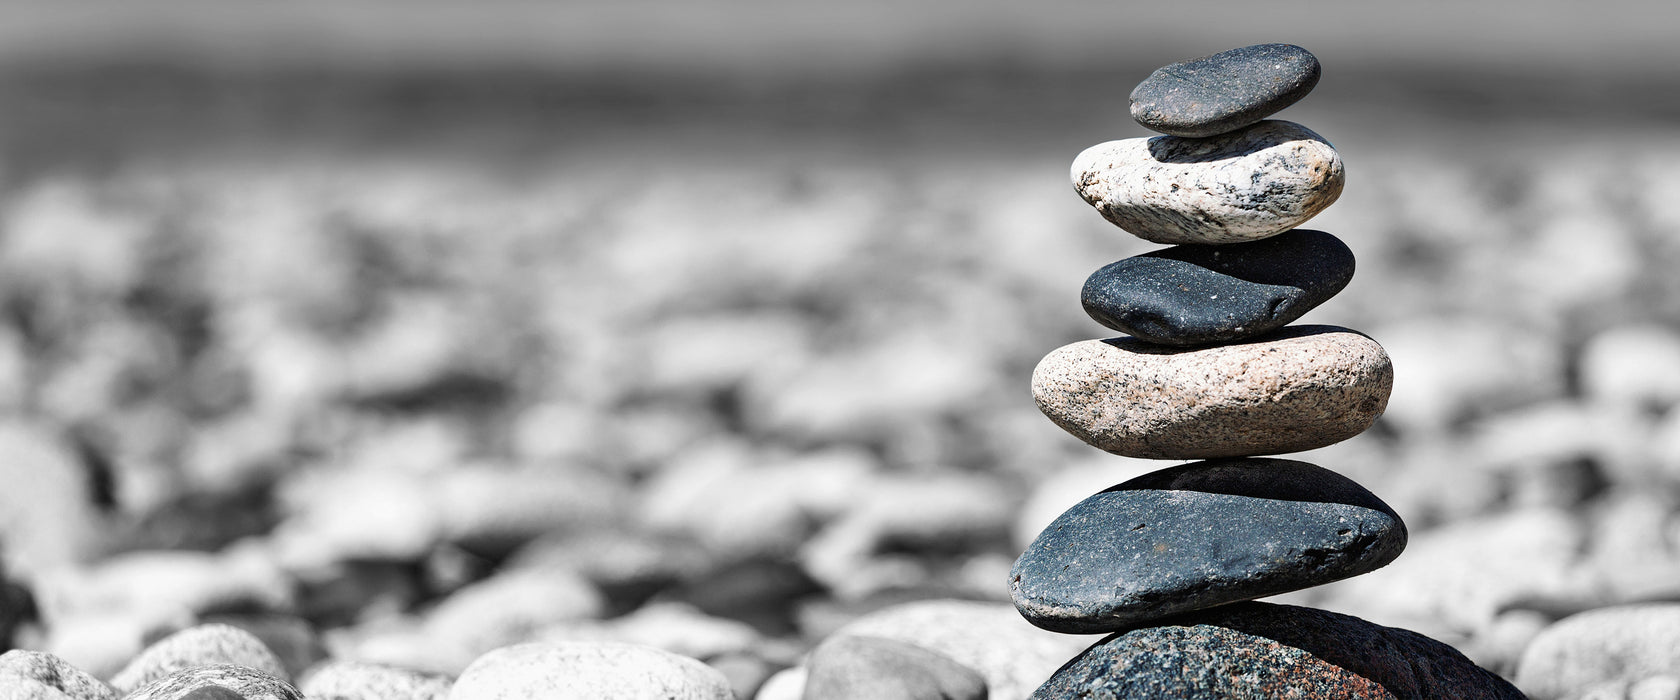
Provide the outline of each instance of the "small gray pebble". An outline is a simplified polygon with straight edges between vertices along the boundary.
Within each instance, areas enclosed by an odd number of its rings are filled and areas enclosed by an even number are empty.
[[[892,698],[900,700],[986,700],[988,691],[985,679],[976,671],[944,655],[903,642],[870,636],[837,636],[826,641],[813,650],[805,665],[809,670],[802,700],[873,700],[879,698]]]
[[[242,700],[305,700],[304,695],[286,681],[258,669],[228,664],[215,664],[184,669],[154,680],[131,693],[123,700],[205,700],[235,698]]]
[[[1295,103],[1309,93],[1318,82],[1322,71],[1318,59],[1300,46],[1274,43],[1243,47],[1168,65],[1158,69],[1131,91],[1131,116],[1143,127],[1181,137],[1208,137],[1248,126]]]
[[[184,669],[215,664],[223,664],[250,667],[283,679],[289,678],[282,663],[257,637],[241,629],[223,624],[206,624],[187,629],[169,636],[151,645],[112,678],[111,685],[120,691],[131,691],[154,680]]]
[[[386,700],[391,697],[406,700],[441,700],[447,696],[453,681],[446,676],[428,674],[376,664],[345,661],[328,661],[314,668],[300,685],[300,690],[312,700]]]

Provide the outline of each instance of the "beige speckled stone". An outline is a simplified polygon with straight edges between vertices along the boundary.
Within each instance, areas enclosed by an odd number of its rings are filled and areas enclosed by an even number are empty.
[[[1221,244],[1262,239],[1295,228],[1337,200],[1344,185],[1344,167],[1336,150],[1320,136],[1299,124],[1270,119],[1230,133],[1199,139],[1165,136],[1119,140],[1096,145],[1079,154],[1071,167],[1074,188],[1110,222],[1148,241],[1172,244],[1198,243]]]
[[[1033,375],[1033,392],[1039,408],[1055,423],[1095,447],[1123,456],[1162,459],[1201,459],[1288,453],[1318,448],[1350,438],[1368,428],[1384,410],[1393,383],[1391,362],[1379,344],[1360,333],[1333,326],[1293,326],[1251,342],[1195,349],[1180,349],[1148,344],[1132,338],[1083,341],[1059,348],[1041,360]]]

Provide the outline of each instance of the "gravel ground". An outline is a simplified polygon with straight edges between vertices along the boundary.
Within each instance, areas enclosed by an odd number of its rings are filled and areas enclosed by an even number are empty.
[[[891,603],[939,596],[1007,602],[1006,570],[1037,528],[1083,496],[1165,463],[1109,457],[1064,434],[1035,410],[1026,383],[1039,356],[1068,342],[1106,334],[1078,308],[1079,285],[1099,266],[1153,247],[1108,226],[1070,190],[1066,163],[1086,144],[1142,134],[1125,120],[1124,94],[1080,98],[1087,76],[972,78],[939,74],[846,90],[818,88],[712,100],[657,85],[517,108],[522,83],[325,80],[343,100],[303,101],[305,78],[277,78],[242,93],[219,79],[161,73],[6,82],[19,108],[0,145],[10,162],[0,186],[0,538],[9,599],[0,633],[108,679],[150,641],[200,622],[222,621],[257,632],[295,675],[326,657],[457,675],[480,653],[526,640],[603,639],[653,644],[723,669],[741,698],[846,622]],[[1680,282],[1680,141],[1660,100],[1588,132],[1574,113],[1536,115],[1524,82],[1482,103],[1426,79],[1331,80],[1319,105],[1285,112],[1341,146],[1349,181],[1341,201],[1311,223],[1346,240],[1360,262],[1351,286],[1302,320],[1358,328],[1384,345],[1395,361],[1395,395],[1376,428],[1348,442],[1297,456],[1354,478],[1393,506],[1412,528],[1411,545],[1392,566],[1359,578],[1282,597],[1435,636],[1508,678],[1525,644],[1548,623],[1581,609],[1680,597]]]

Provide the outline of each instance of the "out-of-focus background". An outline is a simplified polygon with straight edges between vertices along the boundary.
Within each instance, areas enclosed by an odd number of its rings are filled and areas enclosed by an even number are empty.
[[[1037,358],[1067,342],[1110,334],[1082,314],[1077,290],[1098,266],[1154,247],[1108,225],[1070,190],[1066,166],[1087,145],[1148,134],[1126,115],[1129,89],[1157,66],[1255,42],[1295,42],[1319,55],[1325,76],[1313,95],[1278,116],[1307,125],[1339,147],[1349,173],[1343,198],[1309,225],[1344,238],[1360,259],[1353,284],[1303,320],[1361,329],[1391,351],[1397,380],[1387,416],[1362,437],[1299,457],[1352,476],[1394,506],[1411,526],[1411,546],[1391,567],[1285,598],[1427,633],[1506,674],[1531,635],[1563,614],[1680,591],[1680,167],[1680,46],[1668,4],[1630,2],[1174,3],[722,0],[545,3],[367,0],[285,3],[169,1],[0,5],[0,548],[7,580],[0,643],[53,651],[100,675],[116,670],[148,641],[201,620],[227,620],[256,631],[299,669],[326,654],[454,673],[485,650],[527,639],[624,638],[698,657],[725,671],[743,697],[839,625],[890,603],[935,596],[1007,601],[1004,573],[1041,526],[1083,496],[1166,463],[1115,458],[1085,446],[1037,414],[1027,384]]]

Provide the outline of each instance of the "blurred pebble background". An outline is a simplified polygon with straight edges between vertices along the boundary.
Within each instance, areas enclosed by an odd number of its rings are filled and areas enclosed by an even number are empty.
[[[554,4],[363,1],[274,5],[215,2],[6,5],[0,12],[0,538],[6,582],[0,643],[50,651],[106,677],[152,640],[199,622],[224,621],[256,632],[297,672],[327,655],[453,673],[484,651],[527,639],[626,639],[697,657],[724,671],[743,698],[835,628],[890,603],[938,596],[1007,602],[1006,570],[1041,526],[1082,497],[1163,464],[1105,456],[1063,433],[1035,410],[1026,382],[1039,356],[1065,343],[1106,334],[1079,309],[1078,288],[1098,266],[1154,247],[1108,226],[1070,190],[1066,165],[1085,145],[1146,134],[1126,116],[1127,91],[1158,65],[1249,43],[1291,41],[1317,53],[1326,72],[1313,97],[1279,116],[1308,124],[1339,147],[1349,172],[1343,199],[1310,225],[1343,238],[1360,259],[1354,283],[1303,321],[1359,327],[1395,359],[1395,394],[1376,430],[1301,458],[1350,475],[1395,507],[1413,530],[1408,552],[1384,571],[1285,598],[1431,634],[1504,674],[1537,631],[1572,611],[1680,596],[1680,138],[1680,54],[1666,6],[1646,3],[1408,3],[1404,8],[1190,1],[1131,8],[1084,2],[773,3],[756,0]]]

